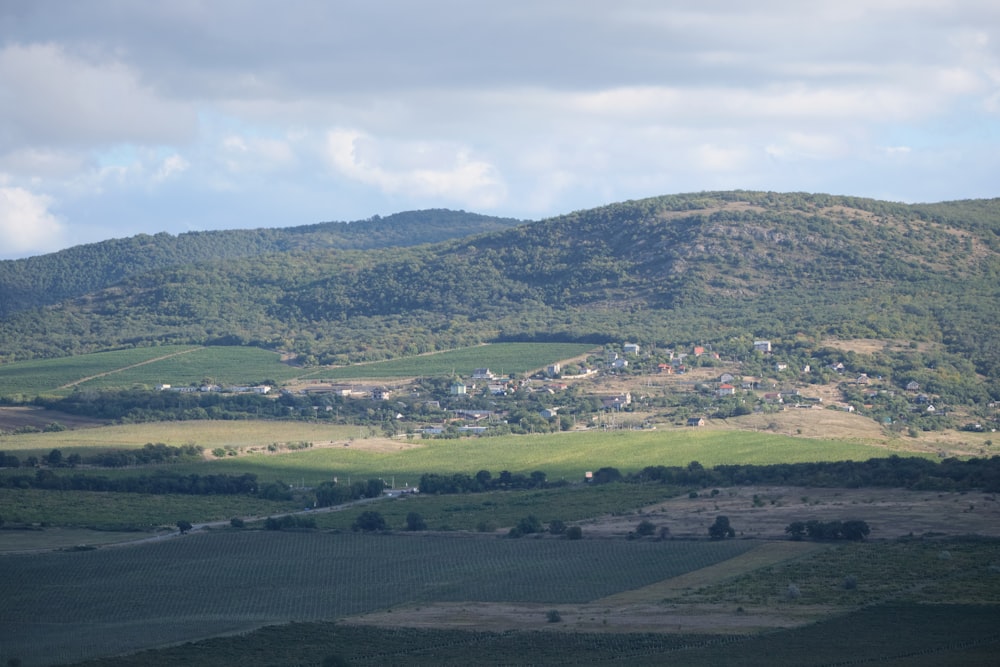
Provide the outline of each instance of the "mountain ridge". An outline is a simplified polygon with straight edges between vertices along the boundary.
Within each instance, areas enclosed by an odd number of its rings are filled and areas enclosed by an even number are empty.
[[[723,341],[751,336],[779,338],[869,337],[932,341],[973,362],[978,372],[994,382],[1000,371],[1000,221],[1000,199],[914,205],[818,194],[731,191],[671,195],[619,203],[431,244],[358,250],[338,248],[299,249],[162,269],[126,277],[116,285],[42,308],[18,313],[3,322],[0,358],[15,359],[148,344],[224,342],[268,347],[297,355],[301,363],[349,363],[499,340],[633,340],[667,344],[671,341]]]

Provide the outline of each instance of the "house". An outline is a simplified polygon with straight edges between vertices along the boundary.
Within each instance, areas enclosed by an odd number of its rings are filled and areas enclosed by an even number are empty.
[[[705,419],[702,417],[690,417],[687,421],[687,426],[700,427],[705,425]]]
[[[626,393],[611,397],[605,397],[601,399],[603,408],[608,409],[620,409],[625,406],[631,404],[632,400],[630,393],[626,392]]]
[[[721,384],[716,391],[716,395],[720,397],[727,396],[731,396],[735,394],[735,387],[730,384]]]
[[[540,415],[545,419],[550,420],[556,417],[558,413],[559,407],[555,406],[540,411]]]
[[[728,373],[723,373],[719,378],[719,383],[729,383],[733,382],[735,378],[732,374]]]
[[[866,373],[862,373],[856,378],[855,383],[858,385],[865,385],[869,384],[870,380]]]
[[[160,384],[156,386],[156,390],[159,391],[170,390],[172,385],[168,384]]]
[[[472,379],[481,379],[490,380],[495,379],[496,376],[487,368],[478,368],[473,371]]]
[[[915,381],[910,381],[906,386],[906,390],[909,391],[918,391],[920,387],[919,383]]]
[[[771,342],[768,340],[757,340],[753,342],[753,346],[754,350],[764,353],[770,353],[772,350]]]
[[[553,377],[561,374],[561,364],[557,362],[550,365],[546,367],[546,374],[551,377]]]
[[[781,392],[775,392],[773,393],[768,393],[764,394],[764,401],[768,403],[777,404],[783,404],[783,398]]]
[[[449,394],[454,395],[467,395],[467,387],[464,382],[457,380],[450,385],[449,390]]]
[[[788,364],[784,362],[777,362],[775,365],[775,370],[779,372],[782,371],[787,370],[788,366]]]
[[[673,368],[671,364],[667,363],[659,363],[657,367],[659,373],[673,374]]]
[[[488,390],[491,395],[498,396],[503,396],[507,395],[508,385],[501,383],[490,383],[488,386]]]
[[[625,354],[631,354],[635,355],[639,354],[640,349],[640,345],[632,343],[625,343],[623,346],[623,350]]]
[[[624,359],[620,358],[616,358],[611,365],[613,368],[620,369],[628,366],[628,361]]]
[[[693,348],[693,352],[694,356],[698,357],[702,356],[705,352],[705,350],[703,346],[696,346]]]
[[[387,400],[391,397],[392,393],[390,389],[386,387],[378,387],[372,389],[371,394],[372,400],[381,401]]]

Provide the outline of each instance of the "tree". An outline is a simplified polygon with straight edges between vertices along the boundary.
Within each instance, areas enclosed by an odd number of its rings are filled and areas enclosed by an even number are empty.
[[[49,454],[44,457],[48,465],[52,467],[59,467],[62,463],[62,454],[61,450],[57,449],[52,449]]]
[[[711,539],[716,540],[727,538],[731,538],[735,536],[735,531],[731,526],[728,517],[723,515],[716,516],[715,522],[708,529],[709,535]]]
[[[635,531],[637,535],[644,537],[648,536],[652,536],[655,532],[656,527],[653,523],[647,520],[642,520],[637,526]]]
[[[561,535],[565,533],[567,528],[563,520],[555,519],[549,522],[549,533],[553,535]]]
[[[800,521],[796,521],[786,526],[785,531],[793,541],[801,541],[806,532],[806,526],[805,522]]]
[[[422,531],[427,529],[427,525],[426,522],[420,514],[416,512],[409,512],[406,517],[407,530],[412,531]]]
[[[357,531],[373,532],[386,530],[387,526],[385,519],[380,513],[376,511],[369,510],[361,513],[357,518],[352,525],[352,530]]]
[[[185,534],[193,528],[192,524],[188,521],[184,520],[178,520],[176,524],[181,534]]]

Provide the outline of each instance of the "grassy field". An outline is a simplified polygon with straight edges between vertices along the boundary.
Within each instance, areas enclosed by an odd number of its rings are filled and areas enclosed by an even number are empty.
[[[301,503],[288,501],[269,501],[250,496],[240,495],[205,496],[176,494],[160,495],[133,493],[111,493],[84,491],[49,491],[30,489],[0,489],[0,505],[3,520],[10,524],[32,524],[105,530],[133,530],[150,531],[165,527],[172,528],[181,519],[196,523],[229,519],[233,517],[262,516],[285,513],[302,509]],[[0,552],[16,550],[19,546],[17,531],[3,529],[0,533]]]
[[[456,374],[468,378],[476,368],[487,367],[497,375],[519,374],[542,368],[552,363],[580,356],[596,349],[594,345],[569,343],[497,343],[401,359],[318,370],[305,376],[310,378],[340,380],[364,378],[399,378],[437,376]]]
[[[0,365],[0,396],[22,395],[29,396],[54,393],[62,387],[78,381],[105,373],[111,373],[138,364],[145,364],[151,360],[171,355],[177,355],[197,348],[193,346],[164,346],[148,348],[138,348],[53,359],[36,360]]]
[[[486,345],[389,361],[336,368],[304,369],[283,363],[279,354],[258,348],[222,346],[166,346],[139,348],[52,359],[27,361],[0,365],[0,396],[19,396],[54,395],[71,390],[75,386],[97,389],[143,387],[152,388],[158,385],[189,386],[207,379],[219,384],[243,384],[272,381],[280,384],[299,377],[314,379],[398,378],[457,374],[469,376],[475,368],[488,367],[498,374],[521,373],[544,367],[551,363],[581,355],[593,349],[593,345],[554,343],[504,343]]]
[[[606,466],[618,467],[622,472],[637,471],[649,465],[685,465],[696,460],[706,467],[722,464],[760,464],[813,461],[860,460],[887,455],[886,450],[858,443],[798,439],[774,434],[668,428],[653,431],[583,432],[445,440],[413,440],[417,447],[400,442],[379,447],[377,451],[365,450],[365,440],[355,441],[348,447],[312,449],[276,457],[259,456],[222,460],[208,464],[215,472],[242,471],[257,473],[261,478],[305,479],[307,484],[325,479],[332,474],[343,476],[395,478],[397,485],[416,484],[423,472],[475,474],[478,470],[523,472],[544,471],[550,479],[580,480],[585,473]]]
[[[795,438],[776,434],[704,429],[668,428],[644,431],[599,431],[457,439],[415,439],[411,441],[358,437],[365,434],[355,427],[314,425],[295,422],[227,422],[195,421],[103,427],[76,431],[0,436],[0,449],[21,453],[45,453],[57,447],[67,454],[75,447],[139,447],[152,441],[173,445],[196,444],[210,450],[219,447],[264,447],[275,442],[337,442],[336,446],[314,448],[278,456],[251,455],[193,464],[174,465],[171,469],[195,472],[253,472],[263,479],[303,480],[305,484],[317,484],[331,476],[396,477],[399,486],[416,484],[421,473],[432,471],[440,473],[463,472],[473,474],[479,470],[523,472],[545,471],[551,479],[580,479],[586,471],[612,465],[627,473],[652,465],[685,465],[696,460],[706,467],[721,464],[767,464],[811,461],[860,460],[887,455],[885,448],[851,442]]]
[[[424,472],[475,474],[479,470],[523,472],[545,471],[550,479],[580,480],[585,472],[612,465],[627,473],[652,465],[685,465],[695,460],[708,467],[720,464],[765,464],[815,461],[860,460],[888,455],[886,448],[854,442],[798,438],[770,433],[672,427],[642,431],[588,431],[548,434],[455,439],[414,439],[410,441],[369,438],[358,427],[318,425],[298,422],[234,421],[191,421],[114,426],[73,431],[0,436],[0,449],[15,452],[20,456],[39,455],[58,447],[66,456],[75,448],[103,448],[140,447],[149,442],[173,445],[197,444],[209,451],[219,447],[265,448],[273,442],[337,443],[278,456],[257,454],[191,464],[172,465],[171,470],[205,473],[255,473],[263,480],[298,480],[309,486],[336,476],[395,478],[398,486],[415,485]]]

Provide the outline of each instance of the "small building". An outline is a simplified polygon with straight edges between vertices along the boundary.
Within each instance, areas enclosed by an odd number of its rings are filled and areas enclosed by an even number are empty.
[[[616,396],[601,398],[602,406],[606,409],[620,409],[623,407],[631,404],[632,398],[630,393],[627,392]]]
[[[721,384],[716,391],[716,395],[720,397],[731,396],[735,394],[735,387],[730,384]]]
[[[372,388],[371,395],[372,400],[381,401],[387,400],[392,396],[392,392],[389,388],[385,387]]]
[[[553,407],[547,408],[540,411],[540,415],[545,419],[550,420],[558,416],[558,412],[559,408],[557,405]]]
[[[467,385],[463,382],[456,380],[449,387],[449,394],[454,395],[467,395]]]
[[[546,374],[551,377],[557,376],[561,374],[561,364],[557,362],[546,367]]]
[[[496,375],[491,372],[489,368],[478,368],[473,371],[472,379],[481,379],[490,380],[495,379]]]
[[[687,426],[692,427],[700,427],[705,425],[705,419],[702,417],[690,417],[687,421]]]
[[[625,343],[623,346],[623,350],[625,354],[631,354],[635,355],[639,354],[640,350],[640,345],[632,343]]]
[[[910,381],[906,386],[906,390],[909,391],[918,391],[920,388],[920,384],[915,381]]]
[[[768,340],[757,340],[753,342],[753,346],[754,350],[764,353],[770,353],[772,350],[771,342]]]

